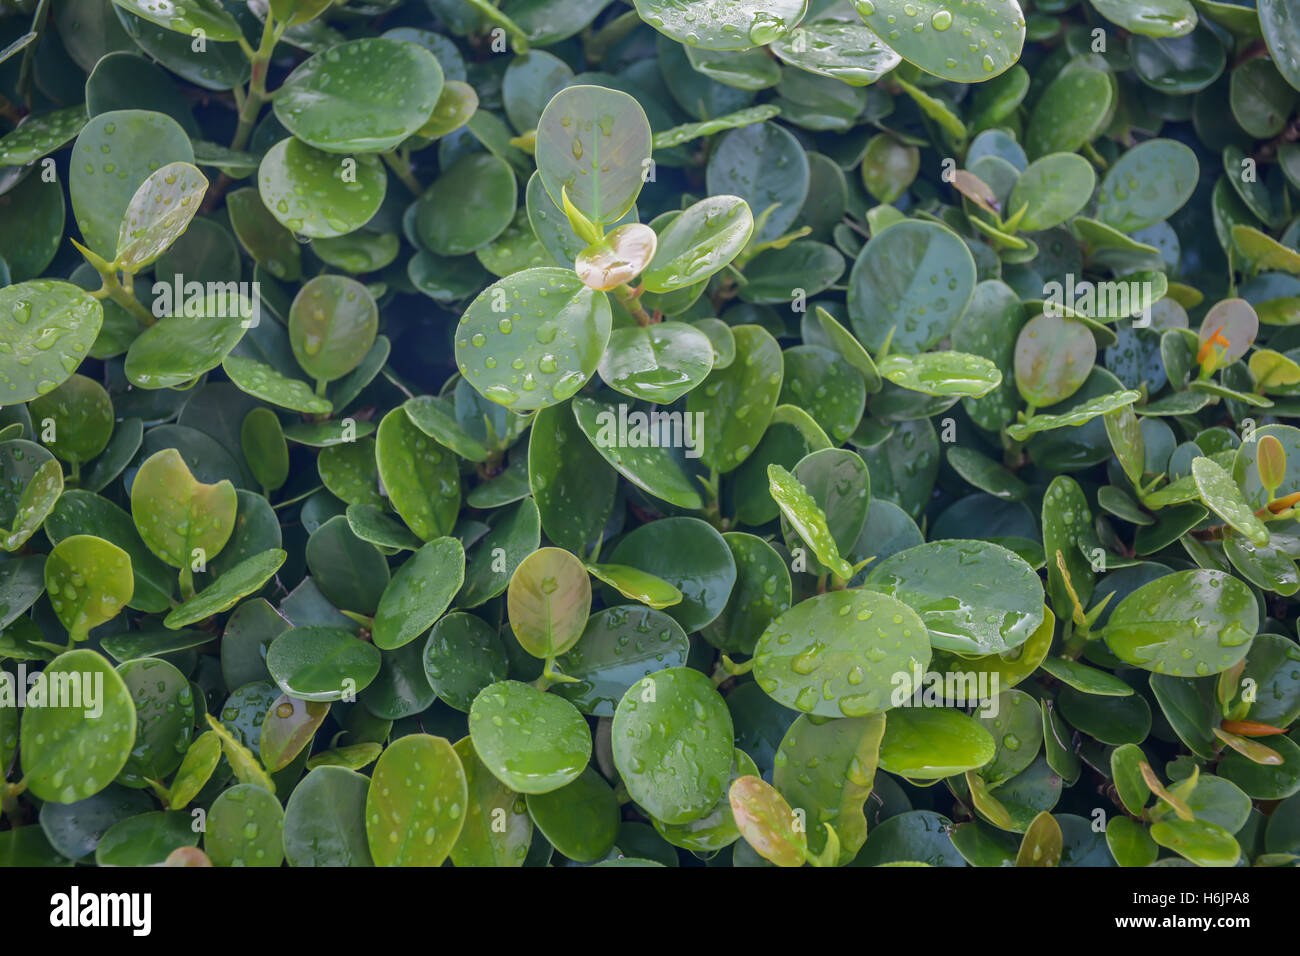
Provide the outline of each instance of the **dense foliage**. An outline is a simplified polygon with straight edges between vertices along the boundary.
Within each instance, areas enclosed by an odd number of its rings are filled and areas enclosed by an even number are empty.
[[[0,0],[0,860],[7,864],[336,865],[1294,865],[1300,852],[1300,669],[1295,596],[1300,586],[1300,148],[1300,17],[1292,0],[638,0],[36,0]]]

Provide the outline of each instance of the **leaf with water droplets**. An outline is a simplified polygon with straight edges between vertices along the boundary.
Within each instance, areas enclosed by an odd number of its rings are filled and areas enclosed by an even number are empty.
[[[544,693],[529,685],[517,681],[505,680],[487,686],[476,697],[470,709],[469,726],[473,745],[483,763],[499,780],[518,793],[545,793],[566,785],[578,777],[589,762],[592,750],[592,738],[586,722],[574,705],[556,695]]]
[[[455,523],[461,500],[460,479],[454,454],[430,438],[415,425],[401,407],[390,410],[381,423],[376,438],[376,455],[379,477],[388,495],[389,503],[412,531],[423,540],[428,541],[449,533]]]
[[[896,597],[916,611],[929,629],[931,642],[935,648],[971,655],[1000,653],[1025,643],[1043,621],[1044,590],[1036,572],[1021,557],[992,542],[954,539],[927,543],[899,553],[876,565],[867,578],[865,587]]]
[[[130,559],[126,552],[106,540],[90,535],[75,535],[63,539],[53,548],[44,566],[45,587],[52,607],[73,641],[85,641],[91,629],[115,618],[131,599],[134,586]]]
[[[852,589],[830,592],[807,599],[781,614],[764,631],[754,649],[754,673],[760,687],[778,702],[797,711],[824,717],[855,717],[885,711],[912,693],[931,656],[926,628],[913,610],[894,598],[869,591]],[[900,689],[898,674],[906,678]]]
[[[525,863],[533,833],[533,821],[529,815],[523,798],[492,775],[476,754],[471,737],[464,737],[453,747],[461,760],[468,784],[468,807],[464,824],[451,852],[452,861],[457,867],[484,866],[520,867]]]
[[[173,32],[184,34],[193,34],[197,31],[214,41],[234,41],[243,39],[243,35],[236,20],[222,6],[218,0],[113,0],[114,4],[125,11]]]
[[[486,398],[519,412],[558,404],[578,391],[596,370],[610,336],[612,317],[606,294],[586,287],[571,270],[548,268],[527,269],[492,284],[475,299],[463,315],[456,332],[455,353],[458,367],[472,386]]]
[[[554,203],[562,208],[562,188],[577,209],[598,225],[609,225],[620,219],[635,202],[645,180],[644,173],[652,151],[650,125],[640,104],[631,96],[620,91],[597,86],[579,85],[563,89],[550,100],[538,121],[535,156],[541,180]]]
[[[1134,34],[1158,38],[1179,37],[1191,33],[1198,21],[1197,12],[1188,0],[1090,0],[1092,7],[1110,22]]]
[[[372,153],[391,149],[422,128],[432,115],[443,86],[443,73],[435,55],[417,44],[384,37],[368,37],[339,43],[299,64],[276,92],[273,101],[276,118],[297,138],[318,149],[336,153]],[[392,82],[394,74],[404,77],[401,83]]]
[[[321,275],[305,283],[294,299],[289,311],[289,338],[295,359],[310,377],[319,382],[331,382],[341,378],[357,367],[376,339],[379,315],[375,300],[366,286],[350,278],[333,275]],[[296,409],[319,413],[321,409]]]
[[[69,167],[69,189],[74,214],[86,245],[95,253],[110,261],[115,257],[124,222],[128,220],[132,201],[138,190],[161,167],[173,163],[193,164],[194,156],[190,139],[175,120],[162,113],[145,110],[120,110],[95,115],[82,129],[74,145]]]
[[[278,547],[249,556],[220,574],[215,581],[191,598],[176,607],[164,619],[164,625],[170,629],[178,629],[201,621],[230,609],[246,597],[257,593],[275,574],[287,559],[287,552]]]
[[[588,553],[593,543],[602,533],[613,511],[619,475],[604,460],[603,456],[613,452],[600,450],[590,442],[575,417],[576,404],[572,408],[562,404],[539,409],[532,421],[527,448],[528,487],[532,492],[547,536],[558,545],[579,554]]]
[[[880,768],[891,773],[918,780],[935,780],[981,768],[993,760],[996,754],[996,745],[991,735],[977,720],[957,710],[941,707],[899,707],[888,714],[879,760]]]
[[[731,783],[729,790],[729,800],[737,828],[746,842],[759,855],[780,867],[800,867],[804,865],[808,853],[807,836],[802,821],[778,789],[757,776],[741,776]]]
[[[662,293],[691,286],[716,273],[729,264],[741,251],[751,238],[754,226],[752,213],[747,203],[738,196],[716,195],[695,203],[673,217],[661,230],[654,254],[642,277],[646,289],[651,292]]]
[[[725,703],[707,676],[684,666],[657,671],[631,685],[616,707],[612,730],[613,758],[630,796],[653,817],[669,824],[683,824],[707,815],[726,790],[733,758],[733,721]]]
[[[167,448],[152,455],[140,466],[131,489],[132,514],[141,538],[153,553],[174,568],[187,568],[198,558],[208,563],[219,554],[234,531],[237,508],[237,497],[233,485],[227,480],[205,485],[194,477],[185,461],[175,448]]]
[[[713,348],[706,335],[695,327],[682,322],[668,321],[645,327],[623,327],[613,331],[598,370],[605,383],[617,391],[636,399],[667,406],[698,386],[712,370]]]
[[[570,553],[558,548],[542,548],[527,557],[514,571],[507,591],[507,605],[512,631],[522,647],[532,656],[543,659],[552,658],[570,649],[582,635],[591,608],[591,586],[587,571],[580,560]]]
[[[1229,525],[1250,539],[1257,548],[1269,545],[1270,533],[1268,527],[1254,513],[1231,474],[1208,457],[1196,457],[1192,463],[1192,471],[1202,502]]]
[[[405,646],[433,625],[446,609],[463,582],[465,562],[464,551],[460,541],[450,537],[439,537],[425,544],[394,573],[381,597],[372,628],[375,646],[385,650],[393,650]]]
[[[332,701],[354,696],[370,684],[379,671],[381,656],[377,647],[338,627],[312,625],[293,628],[276,637],[267,650],[266,665],[282,692],[296,698],[311,701]]]
[[[1013,0],[976,0],[958,5],[931,0],[856,0],[854,7],[870,29],[906,60],[925,71],[949,81],[965,83],[981,83],[1006,71],[1018,61],[1025,40],[1026,22],[1019,3]]]
[[[324,766],[313,769],[292,791],[285,806],[283,825],[284,855],[291,866],[368,866],[373,864],[366,833],[366,802],[371,780],[345,767]]]
[[[85,799],[108,787],[130,758],[136,735],[136,713],[131,694],[118,672],[99,654],[86,648],[60,654],[42,670],[47,687],[65,686],[65,696],[49,699],[46,706],[33,706],[30,696],[21,716],[20,747],[22,770],[29,790],[41,800],[65,804]],[[91,681],[95,686],[82,686]]]
[[[41,279],[0,288],[0,402],[6,405],[29,401],[52,391],[71,376],[88,353],[102,326],[104,313],[101,304],[86,292],[69,282]]]
[[[1201,677],[1223,672],[1245,656],[1258,627],[1258,612],[1253,594],[1245,584],[1223,571],[1191,570],[1167,574],[1129,593],[1113,610],[1103,631],[1107,646],[1119,659],[1142,669],[1175,677]]]
[[[365,804],[366,835],[375,864],[381,866],[440,866],[450,853],[464,825],[468,795],[466,776],[458,755],[446,739],[421,733],[406,736],[389,745],[375,766]]]
[[[177,161],[164,166],[152,173],[136,190],[124,214],[118,235],[114,264],[132,275],[150,265],[169,249],[184,232],[197,212],[208,185],[206,177],[192,164]]]
[[[954,233],[937,223],[908,220],[876,234],[863,248],[851,271],[848,284],[848,312],[855,334],[870,351],[880,351],[888,339],[894,351],[917,353],[927,350],[949,333],[970,302],[976,283],[975,263],[964,242]]]
[[[278,799],[263,788],[249,784],[239,784],[221,792],[209,809],[204,832],[204,847],[214,866],[279,867],[284,858],[283,837],[284,812]]]
[[[290,136],[273,146],[264,155],[258,171],[258,190],[265,207],[278,222],[294,233],[312,238],[330,238],[351,233],[371,220],[384,200],[387,188],[387,176],[381,161],[372,154],[342,157],[316,149]]]

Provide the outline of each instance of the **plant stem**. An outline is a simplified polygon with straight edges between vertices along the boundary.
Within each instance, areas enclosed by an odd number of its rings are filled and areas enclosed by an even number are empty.
[[[417,199],[424,193],[424,188],[414,175],[408,158],[404,155],[399,155],[396,150],[379,153],[382,159],[398,178]]]
[[[101,272],[102,288],[91,295],[99,299],[107,298],[123,308],[146,327],[153,325],[156,318],[121,283],[115,271]]]
[[[620,302],[636,320],[640,326],[647,327],[655,322],[639,302],[640,291],[634,290],[625,283],[612,290]]]

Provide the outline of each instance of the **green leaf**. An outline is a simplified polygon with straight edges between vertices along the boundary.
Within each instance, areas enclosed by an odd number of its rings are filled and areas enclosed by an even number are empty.
[[[553,268],[532,268],[491,284],[473,301],[462,317],[456,332],[456,361],[464,377],[486,398],[519,412],[557,404],[577,392],[596,370],[610,335],[612,318],[605,294],[588,288],[570,271]]]
[[[905,708],[897,708],[889,714],[880,750],[879,765],[881,769],[915,780],[935,780],[972,770],[977,770],[992,761],[996,754],[996,745],[988,731],[977,721],[958,711],[945,708]]]
[[[1107,645],[1121,660],[1140,668],[1175,677],[1199,677],[1222,672],[1243,658],[1258,627],[1258,612],[1249,587],[1221,571],[1193,570],[1172,573],[1150,582],[1130,593],[1112,611],[1103,634]]]
[[[859,0],[854,6],[869,27],[906,60],[925,71],[952,82],[981,83],[1006,71],[1018,60],[1024,43],[1026,23],[1018,1],[979,5],[970,10],[933,0],[906,4],[898,0]]]
[[[108,786],[130,759],[136,736],[136,710],[128,687],[106,659],[92,650],[78,649],[61,654],[48,663],[43,670],[43,685],[51,696],[40,706],[33,706],[32,687],[28,688],[27,705],[23,710],[20,735],[20,750],[23,774],[30,792],[42,800],[69,805],[92,796]]]
[[[562,206],[561,193],[563,189],[577,208],[597,224],[610,225],[620,219],[635,202],[643,184],[643,170],[651,160],[651,127],[640,104],[626,93],[598,86],[578,85],[562,89],[548,103],[537,123],[536,160],[541,180],[555,205]]]
[[[376,647],[337,627],[314,625],[290,629],[275,639],[268,649],[266,661],[268,669],[284,694],[306,701],[332,701],[353,697],[371,683],[380,670],[380,653]]]
[[[234,530],[237,505],[235,489],[228,479],[209,485],[197,480],[177,449],[164,449],[149,457],[139,469],[131,489],[132,515],[141,538],[152,552],[173,568],[189,568],[194,561],[209,562],[221,552]]]
[[[816,596],[793,606],[774,620],[763,633],[754,649],[754,676],[764,691],[782,704],[802,712],[823,717],[859,717],[884,711],[909,699],[930,659],[929,641],[925,626],[910,607],[887,595],[861,590],[842,590]]]
[[[283,565],[287,558],[287,552],[277,548],[250,556],[224,572],[210,585],[188,600],[179,605],[164,618],[164,625],[171,629],[179,629],[229,610],[246,597],[258,593]]]
[[[265,207],[278,222],[294,233],[311,238],[330,238],[350,233],[366,224],[382,204],[387,188],[387,176],[380,160],[372,155],[340,156],[315,149],[295,138],[289,137],[271,147],[264,155],[258,170],[258,190]]]
[[[549,659],[569,651],[582,635],[591,607],[591,586],[587,571],[580,560],[567,551],[557,548],[542,548],[528,556],[514,571],[507,592],[507,607],[513,633],[526,652],[539,659]]]
[[[450,854],[464,825],[468,794],[466,776],[459,756],[446,739],[421,733],[403,737],[388,746],[374,768],[365,804],[366,836],[375,864],[381,866],[439,866]]]
[[[6,405],[28,401],[51,392],[72,375],[99,334],[104,315],[101,304],[78,287],[68,282],[41,279],[0,288],[0,340],[6,344],[0,355],[0,398]]]
[[[613,758],[630,796],[654,818],[669,824],[682,824],[706,816],[726,790],[733,754],[733,720],[727,706],[708,678],[693,669],[678,667],[655,672],[632,684],[619,702],[613,718],[612,735]]]
[[[44,565],[45,588],[54,611],[74,642],[86,640],[91,629],[115,618],[132,597],[134,585],[130,558],[125,551],[104,539],[90,535],[75,535],[62,539],[50,553]]]
[[[590,732],[583,717],[571,703],[554,695],[541,692],[526,684],[508,680],[488,685],[476,697],[470,710],[469,725],[475,751],[489,771],[504,784],[520,794],[546,793],[564,786],[580,775],[590,759],[592,748]],[[532,733],[521,733],[527,727]]]
[[[1192,461],[1192,470],[1201,500],[1232,527],[1248,537],[1256,547],[1263,547],[1269,544],[1270,536],[1268,528],[1253,512],[1231,474],[1207,457],[1198,457]]]
[[[195,166],[182,162],[167,164],[151,174],[137,189],[125,211],[118,236],[114,263],[127,272],[133,274],[153,263],[185,232],[200,206],[209,182]]]
[[[391,149],[416,132],[430,119],[443,87],[443,72],[434,54],[415,44],[379,36],[342,42],[298,65],[276,92],[273,101],[276,116],[289,132],[312,147],[334,153],[377,152]],[[402,83],[390,82],[393,74],[405,77]]]
[[[372,633],[375,646],[385,650],[394,650],[408,644],[434,624],[450,604],[464,579],[465,555],[460,541],[450,537],[439,537],[423,545],[393,575],[384,590],[375,613]]]

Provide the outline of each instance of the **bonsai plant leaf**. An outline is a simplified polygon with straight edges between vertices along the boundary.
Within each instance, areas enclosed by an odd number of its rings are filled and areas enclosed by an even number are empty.
[[[527,856],[533,834],[533,822],[522,799],[488,771],[474,750],[472,739],[466,736],[456,743],[454,749],[460,758],[467,781],[468,808],[461,831],[451,851],[451,859],[456,866],[522,866]],[[504,817],[497,810],[504,810]]]
[[[126,272],[133,274],[154,263],[183,234],[198,211],[209,182],[192,163],[176,162],[164,166],[151,174],[137,189],[126,208],[118,235],[114,263]]]
[[[222,756],[222,740],[215,731],[207,730],[195,737],[186,750],[170,786],[168,808],[172,810],[184,810],[208,782],[215,771]]]
[[[660,609],[681,603],[683,593],[672,584],[660,577],[627,565],[585,563],[585,569],[594,577],[618,591],[623,596],[647,605],[652,608]]]
[[[49,700],[50,706],[34,706],[30,691],[22,716],[19,742],[23,774],[29,789],[42,800],[67,805],[88,798],[108,787],[130,758],[136,735],[136,710],[129,690],[117,671],[100,654],[88,649],[69,650],[50,661],[43,670],[45,686],[56,680],[67,681],[66,687],[77,689],[76,695]],[[82,681],[93,682],[94,687],[81,688]]]
[[[379,312],[373,296],[364,285],[350,278],[332,275],[323,275],[305,282],[289,309],[289,334],[294,356],[301,368],[316,382],[332,382],[345,376],[358,365],[375,340],[378,327]],[[316,409],[296,409],[302,411],[320,411]]]
[[[585,714],[612,718],[618,703],[631,685],[641,678],[666,668],[686,666],[691,643],[679,624],[667,615],[649,608],[622,605],[601,610],[589,618],[579,641],[556,661],[557,670],[571,680],[555,685],[554,692],[575,704]]]
[[[704,506],[697,485],[689,476],[684,458],[687,452],[696,452],[705,438],[699,433],[697,418],[685,417],[679,429],[686,452],[661,446],[665,437],[672,442],[675,424],[671,419],[651,431],[651,412],[637,410],[620,416],[620,408],[586,396],[576,396],[571,403],[572,414],[578,428],[594,450],[619,475],[654,497],[679,507],[694,510]],[[547,500],[544,488],[542,498]]]
[[[476,753],[490,772],[506,786],[519,793],[546,793],[569,784],[580,775],[590,759],[592,748],[591,734],[581,713],[566,700],[517,681],[505,680],[487,686],[474,699],[469,716],[470,733]],[[525,735],[520,730],[531,727],[532,733]]]
[[[209,810],[204,833],[204,849],[215,866],[241,866],[280,867],[284,857],[283,834],[284,811],[279,801],[267,790],[253,784],[239,784],[223,791],[216,799]]]
[[[232,41],[242,39],[242,34],[235,19],[215,0],[185,0],[179,3],[168,0],[112,0],[116,6],[134,15],[172,31],[183,34],[190,34],[197,29],[216,41]]]
[[[333,409],[332,403],[327,399],[315,394],[307,383],[283,375],[268,365],[241,356],[227,355],[221,364],[223,370],[235,385],[245,393],[279,407],[308,414],[320,415],[330,413]]]
[[[278,222],[292,232],[310,238],[330,238],[350,233],[366,224],[380,207],[387,190],[387,176],[380,160],[369,154],[343,157],[316,149],[293,137],[288,137],[270,148],[263,157],[258,170],[258,190],[265,207]]]
[[[612,290],[632,281],[643,272],[655,255],[657,236],[650,227],[636,222],[614,228],[602,238],[579,253],[575,261],[575,272],[585,285],[596,290]]]
[[[420,733],[404,737],[389,745],[375,766],[365,804],[366,835],[375,864],[381,866],[440,866],[451,852],[464,824],[468,793],[466,777],[460,758],[447,739]]]
[[[267,650],[266,667],[285,695],[307,701],[332,701],[354,696],[367,687],[379,672],[381,655],[376,646],[360,640],[350,632],[336,627],[311,625],[289,629],[276,638]]]
[[[650,161],[652,133],[644,111],[634,97],[620,91],[597,86],[577,85],[565,88],[552,97],[538,120],[535,155],[541,180],[555,205],[562,207],[562,189],[580,212],[599,225],[608,226],[618,221],[635,202],[643,184],[643,170]]]
[[[888,356],[879,363],[879,374],[896,385],[929,395],[977,398],[984,396],[1001,384],[1002,374],[993,362],[980,356],[957,352],[935,352],[913,356],[897,354]]]
[[[416,132],[430,119],[443,87],[443,72],[434,54],[418,45],[384,37],[369,37],[339,43],[299,64],[276,92],[273,101],[276,118],[299,140],[317,149],[335,153],[372,153],[391,149]],[[407,78],[403,83],[390,82],[393,74]]]
[[[778,404],[783,376],[783,362],[778,344],[770,333],[757,325],[741,325],[733,328],[736,344],[736,359],[725,369],[713,369],[703,383],[687,396],[688,413],[703,416],[702,448],[699,456],[705,465],[722,473],[733,471],[752,454],[767,427]]]
[[[930,658],[926,629],[915,613],[903,603],[881,593],[852,589],[821,594],[793,606],[772,621],[760,637],[754,651],[754,673],[760,687],[780,703],[804,713],[825,717],[858,717],[887,710],[912,695]],[[896,675],[907,677],[901,684]]]
[[[44,449],[20,439],[0,443],[0,472],[12,480],[11,489],[20,491],[15,501],[12,491],[0,498],[4,518],[9,526],[3,530],[4,536],[0,543],[5,551],[14,552],[22,548],[56,506],[64,488],[62,468]],[[40,461],[27,464],[23,459]]]
[[[395,650],[408,644],[431,627],[448,607],[464,581],[465,555],[461,542],[452,537],[439,537],[423,545],[398,570],[385,587],[374,616],[372,635],[375,646],[384,650]]]
[[[198,481],[178,451],[165,449],[152,455],[140,466],[131,489],[131,510],[137,531],[150,551],[173,568],[189,568],[196,559],[206,563],[218,555],[234,532],[237,507],[237,497],[233,485],[226,479],[211,485]]]
[[[379,478],[387,492],[390,504],[411,530],[424,541],[430,541],[451,531],[459,510],[461,494],[459,476],[454,455],[420,430],[401,408],[395,408],[383,418],[376,437],[376,455]]]
[[[1235,529],[1250,539],[1256,547],[1264,547],[1269,543],[1270,535],[1268,528],[1254,513],[1245,500],[1231,474],[1208,457],[1198,457],[1192,461],[1192,471],[1203,503]]]
[[[569,552],[558,548],[542,548],[528,556],[513,572],[507,592],[507,604],[510,623],[515,636],[526,652],[539,659],[550,659],[569,651],[582,635],[591,609],[591,586],[587,571],[582,562]]]
[[[1104,633],[1106,644],[1121,660],[1144,669],[1176,677],[1199,677],[1222,672],[1244,657],[1257,628],[1257,611],[1249,587],[1222,571],[1194,570],[1173,572],[1141,586],[1118,603],[1110,614]]]
[[[38,279],[0,288],[0,341],[5,341],[5,349],[0,354],[0,400],[7,404],[26,402],[52,391],[72,375],[95,341],[103,322],[104,312],[100,303],[75,285],[65,281]]]
[[[937,2],[903,3],[898,0],[877,0],[855,6],[865,23],[904,59],[925,71],[950,81],[966,83],[981,83],[1001,74],[1016,63],[1025,40],[1025,19],[1018,2],[978,7],[968,11],[964,6],[953,10],[951,5]]]
[[[790,524],[799,536],[812,550],[820,562],[831,570],[840,580],[849,580],[853,575],[853,568],[841,555],[827,523],[826,515],[798,478],[779,465],[772,464],[768,466],[769,488],[772,497],[777,503],[782,515]]]
[[[653,672],[630,686],[619,702],[612,722],[612,756],[630,796],[654,818],[669,824],[684,824],[707,814],[726,790],[733,757],[733,721],[724,701],[708,678],[693,669],[679,667]]]
[[[125,551],[110,542],[92,535],[75,535],[63,539],[52,549],[44,565],[45,589],[54,610],[73,642],[86,640],[91,629],[115,618],[131,599],[134,587],[130,557]]]
[[[1022,558],[998,545],[987,542],[951,540],[927,543],[901,552],[874,566],[867,578],[866,587],[901,600],[916,611],[930,633],[930,641],[935,648],[971,655],[999,653],[1024,644],[1043,621],[1043,590],[1036,574]]]
[[[790,805],[777,789],[756,776],[741,776],[732,783],[729,790],[729,799],[737,827],[745,841],[762,857],[779,866],[786,867],[799,867],[804,865],[808,853],[807,836]]]
[[[586,399],[577,399],[571,407],[560,404],[538,410],[531,425],[527,451],[528,490],[532,492],[547,536],[558,545],[579,554],[587,552],[592,542],[600,536],[613,510],[619,475],[603,461],[604,454],[614,454],[614,449],[602,450],[592,444],[575,416],[582,417],[578,407]],[[681,475],[676,482],[699,503],[699,497]],[[647,463],[660,460],[646,453]]]
[[[32,400],[28,405],[34,421],[42,423],[43,440],[51,452],[61,460],[77,464],[91,461],[105,449],[113,433],[114,421],[112,399],[102,385],[90,378],[75,374],[54,390]]]
[[[74,214],[86,247],[109,262],[115,255],[123,223],[127,221],[132,202],[138,190],[157,170],[174,163],[193,164],[194,154],[190,139],[175,120],[165,114],[147,110],[119,110],[100,114],[91,118],[77,136],[69,169],[69,190]]]
[[[684,323],[669,321],[646,327],[625,327],[614,330],[598,368],[601,378],[612,388],[633,398],[663,405],[670,404],[699,385],[709,373],[713,364],[713,349],[705,334],[693,326]]]
[[[505,647],[497,632],[479,617],[465,612],[453,612],[442,617],[433,627],[424,648],[424,670],[429,683],[440,699],[454,709],[468,713],[479,692],[489,685],[505,679],[509,666]]]
[[[916,780],[933,780],[978,769],[989,763],[996,756],[996,746],[990,734],[979,722],[958,711],[947,708],[915,708],[904,707],[893,710],[888,716],[880,749],[879,764],[881,769]]]
[[[298,700],[283,694],[271,707],[262,725],[259,749],[260,758],[269,772],[274,773],[287,767],[310,743],[329,712],[329,703]]]
[[[528,811],[538,829],[556,849],[566,857],[579,862],[593,862],[602,858],[613,848],[619,836],[620,806],[614,792],[594,768],[588,766],[578,778],[563,787],[543,794],[529,794],[526,799]]]
[[[456,360],[462,374],[483,397],[521,412],[557,404],[577,392],[596,370],[609,339],[612,326],[610,306],[603,292],[589,289],[571,271],[555,268],[531,268],[503,279],[486,288],[464,312],[456,332]]]
[[[163,623],[168,629],[180,629],[231,609],[246,597],[258,593],[283,565],[287,558],[287,551],[276,548],[254,554],[221,573],[213,583],[169,612]]]
[[[372,866],[366,828],[366,804],[371,780],[352,770],[336,766],[322,766],[312,769],[294,789],[285,805],[283,839],[285,857],[291,866]]]
[[[870,352],[879,353],[887,339],[896,351],[912,354],[927,350],[948,334],[970,301],[977,281],[974,259],[958,235],[935,223],[907,220],[874,236],[861,251],[849,275],[848,310],[854,333]],[[936,282],[930,282],[934,275],[943,276]],[[881,309],[875,304],[883,302],[887,308]]]
[[[228,297],[224,291],[212,291],[201,298],[187,301],[183,311],[166,315],[135,338],[128,349],[125,365],[126,375],[131,384],[143,389],[159,389],[185,386],[221,364],[243,337],[258,306],[238,293]]]
[[[651,260],[642,275],[642,282],[648,291],[662,293],[692,286],[723,269],[742,251],[752,236],[754,224],[752,213],[747,203],[738,196],[716,195],[695,203],[670,220],[661,231]]]

